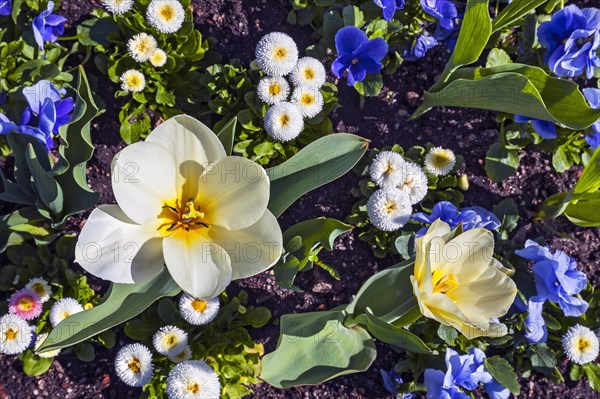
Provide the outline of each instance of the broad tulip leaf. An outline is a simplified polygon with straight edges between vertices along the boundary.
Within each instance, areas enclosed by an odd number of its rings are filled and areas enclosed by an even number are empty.
[[[547,1],[548,0],[514,0],[504,8],[494,19],[492,23],[492,31],[495,32],[511,26],[518,22],[522,18],[530,12]]]
[[[163,297],[171,297],[177,295],[181,290],[171,277],[168,271],[165,267],[160,273],[144,284],[112,284],[102,303],[89,310],[72,315],[58,324],[51,332],[38,351],[40,353],[68,347],[84,341],[102,332],[127,321],[143,312],[157,300]]]
[[[367,327],[371,334],[380,341],[392,345],[402,348],[415,353],[431,354],[431,351],[423,341],[415,335],[408,331],[400,327],[397,327],[386,322],[375,316],[367,309],[365,316]]]
[[[350,170],[362,158],[368,147],[369,141],[356,135],[341,133],[325,136],[313,142],[304,148],[286,162],[267,170],[271,183],[271,193],[268,208],[277,218],[296,200],[308,192],[340,177]]]
[[[376,348],[368,332],[360,326],[348,328],[343,325],[345,314],[340,309],[331,311],[284,315],[281,319],[281,333],[276,350],[263,357],[261,378],[271,385],[280,388],[285,388],[301,385],[317,385],[338,376],[366,370],[372,363],[376,356]]]
[[[49,210],[49,218],[62,212],[64,201],[63,192],[60,186],[52,175],[50,171],[45,170],[41,163],[38,159],[38,155],[31,144],[26,149],[25,158],[27,162],[31,176],[31,179],[36,191],[38,199],[36,205],[40,211]],[[39,159],[48,159],[47,154],[42,154]]]
[[[588,163],[584,169],[573,191],[577,194],[580,193],[585,193],[600,190],[600,146],[595,151]]]
[[[232,119],[223,126],[217,134],[217,136],[223,145],[225,150],[226,154],[231,155],[233,148],[235,133],[237,125],[237,117],[235,117]]]
[[[578,196],[576,201],[572,201],[567,207],[564,212],[564,215],[574,224],[583,227],[600,227],[600,191],[596,191],[592,193],[586,193]]]

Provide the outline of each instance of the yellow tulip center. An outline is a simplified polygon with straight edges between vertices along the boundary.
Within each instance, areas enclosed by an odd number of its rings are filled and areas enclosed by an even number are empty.
[[[191,304],[192,308],[197,312],[202,313],[206,309],[207,305],[206,301],[201,300],[197,299],[194,299]]]
[[[134,373],[139,373],[141,370],[141,364],[138,358],[133,358],[128,364],[128,368]]]
[[[301,96],[300,101],[300,103],[303,105],[307,106],[312,105],[315,101],[314,96],[310,95],[312,94],[305,93]]]
[[[459,286],[456,276],[454,274],[444,275],[438,271],[432,273],[432,281],[434,286],[433,289],[433,293],[438,293],[447,294]]]
[[[10,341],[14,340],[17,336],[18,332],[14,330],[9,328],[6,332],[5,330],[5,337],[6,341]]]
[[[312,69],[308,68],[307,67],[304,71],[304,75],[306,80],[310,80],[314,79],[315,75],[314,71]]]
[[[29,297],[24,297],[19,299],[17,306],[20,310],[25,311],[31,311],[34,305],[34,304],[33,300]]]
[[[269,86],[269,93],[271,96],[275,96],[278,95],[281,91],[281,87],[279,83],[274,83]]]
[[[158,12],[162,19],[168,22],[169,21],[173,19],[175,15],[175,12],[173,8],[169,5],[163,5],[159,10]]]
[[[579,338],[578,340],[577,347],[580,352],[583,352],[591,346],[589,341],[588,340],[583,338]]]
[[[281,60],[282,59],[286,57],[288,52],[286,48],[282,47],[279,47],[275,48],[273,53],[274,57]]]
[[[176,201],[174,206],[167,204],[163,206],[163,211],[159,217],[166,219],[168,222],[161,225],[159,229],[166,233],[172,232],[178,229],[184,230],[188,232],[191,230],[210,227],[202,220],[205,218],[205,213],[200,210],[200,206],[196,202],[194,198],[190,198],[183,206],[177,206],[178,201]]]
[[[186,388],[188,392],[192,393],[193,394],[197,394],[200,389],[199,384],[197,383],[190,383]]]

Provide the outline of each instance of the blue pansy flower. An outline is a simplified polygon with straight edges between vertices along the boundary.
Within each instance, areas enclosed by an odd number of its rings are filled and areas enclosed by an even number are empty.
[[[501,225],[499,219],[491,212],[483,208],[477,206],[467,207],[460,210],[453,204],[448,201],[442,201],[435,204],[430,215],[420,212],[413,214],[411,218],[428,226],[438,219],[440,219],[448,224],[452,230],[462,223],[464,231],[470,230],[474,228],[485,228],[492,231],[497,230]],[[417,232],[416,236],[419,237],[425,234],[427,227],[424,227]]]
[[[596,51],[600,48],[600,10],[595,8],[587,8],[581,9],[574,5],[570,5],[555,13],[550,20],[541,24],[538,30],[538,40],[547,49],[544,58],[545,62],[554,74],[563,77],[577,77],[585,72],[589,80],[594,76],[594,67],[600,67],[600,59]]]
[[[383,16],[385,20],[390,21],[392,20],[396,11],[399,10],[404,9],[404,0],[373,0],[376,5],[383,9]]]
[[[523,249],[514,252],[521,257],[535,262],[532,268],[537,292],[537,296],[540,300],[545,299],[558,304],[566,316],[572,316],[577,317],[582,315],[587,311],[589,304],[585,301],[575,296],[581,292],[587,284],[587,278],[584,273],[576,270],[576,263],[574,259],[558,249],[553,255],[548,247],[543,247],[531,240],[527,240]]]
[[[530,298],[529,297],[527,309],[528,314],[525,320],[526,330],[525,337],[529,343],[537,344],[546,342],[548,333],[545,321],[542,316],[543,306],[545,302],[545,298],[535,296]]]
[[[457,23],[452,28],[448,29],[445,28],[440,25],[437,25],[436,29],[433,36],[439,43],[443,43],[443,45],[451,51],[453,51],[457,43],[458,37],[460,31],[460,27]],[[461,15],[458,16],[461,17]]]
[[[380,371],[384,384],[385,389],[391,394],[395,396],[398,394],[398,386],[402,384],[403,381],[399,374],[393,369],[388,371],[381,369]],[[410,393],[406,393],[402,395],[402,399],[414,399],[414,394]]]
[[[11,0],[0,0],[0,16],[9,16],[11,13],[12,4],[11,6]]]
[[[432,36],[429,36],[419,35],[410,49],[406,49],[404,53],[404,59],[410,61],[414,61],[423,57],[424,57],[428,50],[438,45],[438,41]]]
[[[585,97],[589,103],[591,108],[597,109],[600,108],[600,89],[594,88],[584,88],[583,93]],[[586,135],[585,138],[588,144],[594,149],[598,148],[600,145],[600,119],[594,123],[591,128],[591,135]]]
[[[455,20],[458,15],[457,9],[454,3],[450,0],[420,0],[421,8],[427,13],[437,19],[439,25],[446,29],[451,29],[455,27]]]
[[[547,139],[553,139],[557,138],[557,132],[555,124],[551,122],[537,119],[530,118],[525,116],[515,115],[513,120],[518,123],[530,122],[533,128],[542,138]]]
[[[377,74],[382,68],[381,60],[387,55],[388,50],[388,46],[385,40],[381,38],[368,39],[366,33],[354,26],[348,26],[339,30],[336,35],[335,39],[338,56],[334,61],[332,67],[332,71],[336,77],[340,78],[347,69],[348,71],[348,85],[352,86],[357,82],[364,80],[367,74]]]
[[[57,38],[64,33],[64,24],[67,20],[66,18],[52,13],[54,9],[54,1],[49,1],[46,10],[41,12],[33,21],[33,31],[35,39],[40,49],[44,49],[44,42],[56,42]]]

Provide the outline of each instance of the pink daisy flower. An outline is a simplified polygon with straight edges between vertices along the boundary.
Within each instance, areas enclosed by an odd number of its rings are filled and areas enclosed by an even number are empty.
[[[40,296],[34,289],[28,288],[24,288],[19,290],[12,295],[9,300],[9,312],[16,315],[25,320],[31,320],[39,317],[42,311],[42,304]]]

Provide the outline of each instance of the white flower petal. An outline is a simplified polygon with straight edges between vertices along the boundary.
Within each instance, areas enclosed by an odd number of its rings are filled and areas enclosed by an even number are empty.
[[[214,226],[209,229],[210,238],[216,243],[227,251],[231,259],[232,273],[232,279],[237,279],[246,278],[260,273],[266,270],[277,262],[282,253],[283,241],[281,229],[274,215],[268,209],[261,219],[256,223],[244,229],[236,230],[228,230],[222,227]]]
[[[171,155],[161,146],[155,143],[139,142],[126,147],[114,157],[112,165],[112,187],[117,202],[125,214],[136,223],[141,224],[156,220],[166,202],[174,200],[177,196],[175,181],[176,171]]]
[[[162,269],[163,265],[161,238],[157,238],[156,224],[139,225],[130,220],[117,205],[103,205],[93,211],[84,226],[80,234],[75,251],[75,261],[81,265],[86,271],[100,278],[117,283],[142,283],[153,277]]]
[[[259,221],[266,211],[270,193],[270,183],[265,171],[261,166],[247,159],[239,157],[227,157],[222,160],[211,165],[201,179],[198,200],[201,205],[201,209],[206,215],[204,220],[207,224],[219,226],[234,230],[242,229],[250,226]]]
[[[185,291],[194,297],[210,299],[219,295],[228,285],[231,281],[232,271],[230,257],[224,249],[201,235],[196,233],[180,230],[163,240],[163,249],[165,262],[170,273],[177,284]]]

